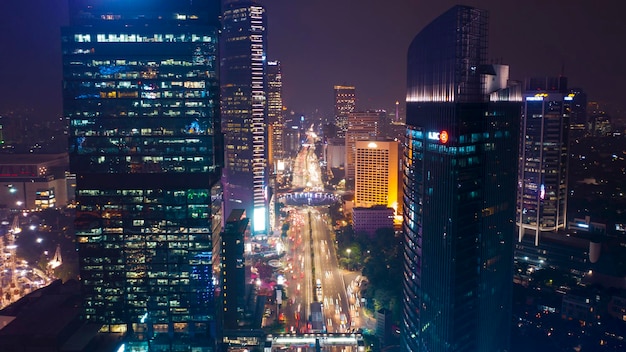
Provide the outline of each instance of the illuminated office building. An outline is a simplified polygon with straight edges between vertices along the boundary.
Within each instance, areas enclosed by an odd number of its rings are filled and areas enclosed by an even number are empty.
[[[0,190],[9,190],[2,198],[1,208],[5,208],[17,210],[41,210],[49,208],[64,207],[73,202],[75,190],[75,177],[67,172],[69,164],[69,158],[67,153],[53,154],[30,154],[4,154],[0,160]]]
[[[268,218],[266,193],[267,189],[267,164],[266,75],[266,63],[265,59],[266,47],[266,25],[265,8],[254,1],[236,0],[228,0],[225,5],[222,17],[220,85],[221,89],[221,112],[225,154],[223,178],[224,192],[224,206],[225,214],[229,214],[235,209],[244,209],[251,219],[253,234],[266,233]]]
[[[399,141],[356,141],[355,164],[356,173],[355,180],[355,207],[364,207],[366,208],[378,205],[383,205],[389,208],[398,209],[401,193],[399,178]]]
[[[381,112],[375,111],[368,111],[366,112],[353,112],[348,114],[347,123],[347,130],[345,133],[345,150],[346,154],[345,163],[345,179],[352,187],[354,182],[355,174],[355,165],[356,141],[372,140],[377,138],[380,132],[379,128],[381,119]]]
[[[337,127],[337,131],[338,137],[343,137],[348,127],[348,115],[354,111],[356,106],[356,95],[354,86],[340,85],[334,85],[334,94],[335,102],[334,106],[335,124]]]
[[[302,128],[301,118],[290,117],[288,116],[285,120],[284,126],[283,141],[283,145],[284,151],[286,155],[296,155],[300,149],[305,140],[305,134]]]
[[[526,89],[520,138],[517,213],[518,239],[521,243],[524,234],[529,234],[534,238],[535,246],[539,243],[541,233],[566,228],[568,139],[570,111],[576,94],[567,91],[567,79],[564,77],[530,78],[526,83]]]
[[[284,158],[283,134],[284,128],[282,89],[282,75],[280,61],[268,61],[266,74],[267,82],[267,104],[268,136],[269,140],[268,147],[268,163],[275,173],[277,169],[276,164]]]
[[[128,1],[106,0],[69,0],[70,24],[62,30],[64,114],[70,121],[70,169],[76,176],[76,240],[80,258],[80,275],[84,296],[84,321],[102,325],[101,331],[124,334],[128,350],[190,351],[210,351],[214,345],[215,302],[211,265],[213,260],[212,241],[220,222],[220,166],[222,155],[220,136],[217,44],[219,25],[219,5],[218,1],[142,0]]]
[[[486,65],[488,16],[487,11],[465,6],[455,6],[427,25],[413,40],[408,50],[406,146],[404,153],[403,231],[405,235],[401,346],[405,351],[492,352],[509,350],[512,297],[512,270],[517,168],[517,148],[521,108],[520,97],[511,90],[508,95],[495,93],[508,87],[501,86],[507,79],[490,79],[507,73],[506,66]]]

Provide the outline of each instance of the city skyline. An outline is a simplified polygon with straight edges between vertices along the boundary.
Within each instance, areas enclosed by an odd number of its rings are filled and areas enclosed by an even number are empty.
[[[346,83],[357,86],[357,109],[392,108],[396,100],[404,102],[406,49],[412,37],[431,20],[457,2],[445,1],[429,4],[402,0],[388,4],[371,0],[360,2],[358,8],[347,1],[321,1],[306,3],[282,0],[258,1],[268,9],[268,58],[282,60],[284,79],[284,101],[289,110],[308,113],[318,109],[330,117],[332,113],[333,85]],[[626,48],[617,45],[626,31],[626,23],[619,20],[622,5],[616,2],[596,6],[589,2],[577,1],[542,3],[536,0],[517,3],[504,3],[492,0],[472,0],[463,3],[489,10],[491,17],[488,59],[511,65],[511,79],[521,80],[531,76],[555,76],[564,71],[572,87],[582,87],[588,94],[590,101],[599,101],[611,112],[624,108],[619,90],[613,88],[626,78],[626,69],[618,64],[626,59]],[[0,25],[0,46],[5,54],[0,57],[0,112],[15,109],[33,108],[36,114],[44,118],[61,116],[60,27],[68,23],[66,1],[56,3],[39,0],[26,2],[1,2],[0,12],[10,14]]]
[[[588,86],[578,85],[576,79],[590,73],[618,96],[617,84],[607,83],[620,77],[619,54],[601,62],[573,75],[554,52],[569,47],[570,37],[551,37],[566,27],[554,20],[549,28],[528,18],[527,32],[514,24],[535,10],[530,0],[525,13],[514,4],[483,5],[487,0],[446,7],[421,23],[431,10],[413,14],[423,6],[407,0],[384,5],[365,0],[352,7],[348,1],[285,4],[282,0],[220,0],[229,4],[219,10],[219,0],[62,0],[70,17],[53,39],[61,43],[61,95],[49,88],[54,54],[40,54],[46,65],[3,54],[0,64],[0,191],[0,234],[9,241],[0,251],[5,257],[2,290],[25,299],[2,314],[36,304],[18,286],[33,288],[32,282],[18,278],[36,265],[53,277],[78,281],[82,308],[71,312],[74,322],[28,309],[0,330],[0,351],[10,344],[35,346],[45,339],[60,346],[80,335],[87,351],[97,344],[117,345],[113,350],[212,350],[241,344],[242,349],[292,347],[320,332],[314,343],[323,350],[338,338],[358,350],[398,346],[401,351],[513,351],[567,349],[624,350],[626,311],[626,173],[625,114],[605,115]],[[541,68],[518,77],[512,60],[493,55],[493,38],[510,36],[509,29],[533,43],[511,40],[510,44],[525,52],[525,71],[539,59]],[[333,113],[333,87],[350,87],[343,97],[350,114]],[[536,17],[579,18],[553,4],[543,5]],[[402,41],[405,15],[419,22],[406,46]],[[32,109],[3,116],[4,103]],[[319,42],[298,37],[310,23]],[[87,340],[82,323],[102,325]],[[48,102],[58,98],[64,108],[57,117]],[[601,55],[579,34],[578,46]],[[284,174],[268,155],[284,159]],[[24,52],[44,51],[30,40]],[[406,10],[389,17],[381,8]],[[532,238],[520,234],[536,229],[542,233]],[[345,121],[346,129],[334,126],[335,117]],[[306,52],[305,66],[292,66]],[[297,22],[278,31],[273,24]],[[549,40],[549,51],[534,46]],[[41,328],[49,318],[56,329]],[[502,17],[503,8],[519,17]],[[41,4],[34,12],[54,10]],[[399,88],[400,97],[385,102]],[[282,323],[287,339],[277,335]],[[65,154],[49,154],[61,146]],[[72,337],[66,328],[80,328]],[[5,93],[3,83],[14,84]],[[347,332],[357,340],[345,341]]]

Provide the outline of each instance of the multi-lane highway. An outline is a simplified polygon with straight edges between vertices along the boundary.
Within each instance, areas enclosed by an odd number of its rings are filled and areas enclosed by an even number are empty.
[[[286,320],[286,330],[290,332],[306,333],[311,332],[346,332],[354,328],[351,324],[350,303],[346,294],[346,284],[342,271],[338,266],[334,236],[331,231],[329,214],[326,207],[301,206],[293,209],[290,216],[291,220],[289,235],[289,253],[287,266],[290,268],[287,280],[289,300],[284,309]],[[294,162],[294,177],[292,185],[294,189],[323,190],[319,161],[312,145],[303,147]],[[318,324],[315,312],[310,311],[312,302],[322,303],[322,325]]]
[[[342,272],[338,267],[337,259],[335,251],[334,240],[331,236],[328,225],[328,216],[327,211],[324,207],[323,209],[309,209],[308,213],[312,229],[313,246],[314,254],[315,279],[321,283],[321,292],[316,296],[323,304],[323,309],[327,332],[345,332],[351,329],[350,323],[349,304],[346,295],[346,287]]]

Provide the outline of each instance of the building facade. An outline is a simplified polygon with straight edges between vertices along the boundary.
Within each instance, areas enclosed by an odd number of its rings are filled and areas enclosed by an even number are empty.
[[[211,265],[213,260],[212,237],[220,221],[220,166],[223,154],[220,140],[218,62],[219,3],[215,1],[184,2],[176,0],[99,1],[69,0],[70,24],[62,30],[64,114],[70,122],[69,136],[70,170],[76,174],[76,239],[80,260],[80,274],[84,297],[83,320],[102,325],[101,331],[124,334],[128,349],[139,351],[143,350],[210,351],[215,345],[215,303]]]
[[[535,245],[539,243],[540,233],[566,228],[568,143],[570,111],[574,95],[570,95],[567,89],[567,80],[563,77],[547,77],[549,78],[529,79],[526,83],[526,92],[524,96],[524,107],[520,137],[517,213],[518,239],[520,242],[525,233],[531,235],[534,239]]]
[[[249,220],[245,217],[244,211],[240,209],[234,209],[226,220],[222,237],[221,254],[221,277],[223,329],[237,329],[244,317],[246,288],[245,275],[244,240],[248,225]]]
[[[370,140],[376,139],[379,135],[380,130],[379,130],[382,113],[377,111],[368,111],[366,112],[353,112],[348,115],[347,124],[347,130],[345,133],[345,149],[346,153],[345,162],[345,176],[347,184],[353,187],[355,176],[355,168],[356,146],[357,141]]]
[[[225,153],[223,179],[224,191],[224,210],[227,215],[234,209],[244,209],[250,218],[253,233],[266,233],[268,221],[266,191],[267,193],[267,138],[266,69],[266,21],[265,8],[254,1],[230,0],[225,3],[222,18],[223,28],[221,36],[221,65],[220,72],[222,129],[224,133],[224,145]]]
[[[379,141],[371,140],[369,141],[356,141],[355,164],[356,173],[355,180],[355,207],[369,207],[377,205],[381,205],[398,210],[401,199],[401,183],[399,183],[400,171],[399,141]]]
[[[69,167],[69,158],[67,153],[60,154],[9,154],[3,155],[0,161],[0,189],[4,193],[0,201],[0,209],[15,210],[40,210],[57,207],[62,208],[74,201],[75,185],[75,176],[68,173]]]
[[[277,170],[277,162],[284,160],[284,147],[283,143],[284,123],[283,109],[282,88],[282,74],[280,61],[267,61],[267,116],[268,125],[271,129],[271,133],[268,133],[269,142],[268,145],[268,160],[269,166],[275,174]]]
[[[338,137],[343,137],[348,127],[348,115],[356,110],[356,90],[354,86],[344,85],[334,85],[334,106],[335,124],[337,128],[337,133]]]
[[[352,222],[353,228],[356,234],[364,233],[371,237],[375,235],[376,231],[380,229],[394,229],[394,216],[395,214],[394,209],[382,205],[363,208],[365,207],[354,207],[352,210]]]
[[[571,103],[569,127],[569,143],[573,143],[577,139],[587,136],[589,132],[588,129],[587,102],[587,94],[581,88],[573,88],[569,90],[568,98],[572,99],[568,101]]]
[[[521,103],[506,101],[503,96],[497,101],[489,101],[485,83],[487,78],[502,71],[486,64],[488,15],[486,11],[466,6],[455,6],[426,26],[413,40],[408,50],[407,117],[406,148],[404,155],[404,182],[403,231],[405,236],[401,344],[404,351],[509,351],[512,287],[513,238],[515,234],[516,157],[519,125]]]

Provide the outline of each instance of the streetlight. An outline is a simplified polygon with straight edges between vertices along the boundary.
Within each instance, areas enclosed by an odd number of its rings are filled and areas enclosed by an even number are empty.
[[[352,268],[351,267],[350,262],[351,249],[349,248],[345,250],[347,251],[346,252],[348,256],[348,269]]]

